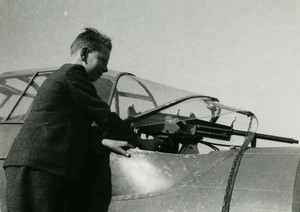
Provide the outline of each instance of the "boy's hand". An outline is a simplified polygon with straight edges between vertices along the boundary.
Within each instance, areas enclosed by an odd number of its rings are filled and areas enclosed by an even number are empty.
[[[118,154],[122,155],[126,157],[130,157],[130,154],[125,150],[127,150],[131,148],[135,148],[126,141],[115,140],[109,139],[103,139],[102,142],[103,145],[107,147],[113,152],[117,154]]]
[[[158,151],[159,149],[159,144],[160,144],[157,140],[153,139],[146,139],[138,138],[139,148],[143,150]]]

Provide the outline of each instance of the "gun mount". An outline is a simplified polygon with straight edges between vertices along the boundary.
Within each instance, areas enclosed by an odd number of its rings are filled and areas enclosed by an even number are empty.
[[[165,121],[165,122],[141,125],[137,127],[139,133],[143,133],[147,136],[151,136],[166,139],[171,139],[177,141],[181,140],[181,143],[187,143],[194,144],[198,142],[208,144],[217,145],[219,144],[203,141],[204,138],[209,138],[226,141],[229,141],[233,135],[246,137],[249,132],[240,130],[233,129],[233,125],[229,126],[224,125],[206,121],[194,118],[182,120],[174,119]],[[292,144],[298,144],[300,141],[290,138],[276,136],[258,133],[254,133],[254,137],[251,142],[251,147],[256,147],[256,140],[260,139]]]

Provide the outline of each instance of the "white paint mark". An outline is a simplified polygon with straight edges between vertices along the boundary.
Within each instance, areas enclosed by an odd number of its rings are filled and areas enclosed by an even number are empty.
[[[255,204],[251,205],[252,208],[259,204],[261,201],[256,202]]]

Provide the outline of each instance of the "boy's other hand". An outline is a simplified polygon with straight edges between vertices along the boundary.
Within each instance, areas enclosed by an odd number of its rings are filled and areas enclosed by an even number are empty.
[[[160,143],[155,139],[146,139],[138,138],[139,148],[143,150],[156,151],[160,150],[159,149],[159,145]]]
[[[103,139],[102,142],[103,145],[107,147],[113,152],[117,154],[118,154],[122,155],[126,157],[130,157],[130,155],[127,151],[128,149],[133,148],[135,147],[133,146],[126,141],[117,140],[107,139]]]

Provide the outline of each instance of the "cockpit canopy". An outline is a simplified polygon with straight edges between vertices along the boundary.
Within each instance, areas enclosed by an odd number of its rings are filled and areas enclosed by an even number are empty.
[[[225,106],[219,103],[218,99],[207,96],[197,95],[191,92],[139,78],[129,73],[122,73],[114,71],[108,71],[97,81],[93,83],[100,97],[111,106],[111,111],[115,112],[123,119],[136,128],[141,128],[152,124],[163,123],[164,127],[168,123],[178,120],[195,119],[202,120],[207,122],[216,123],[242,130],[249,130],[249,124],[250,120],[248,112]],[[44,81],[54,70],[31,70],[16,72],[5,73],[0,76],[0,123],[23,123],[30,109],[38,90]],[[252,130],[257,126],[257,122],[251,125]],[[232,142],[238,139],[233,136]],[[244,140],[239,137],[239,141]]]

